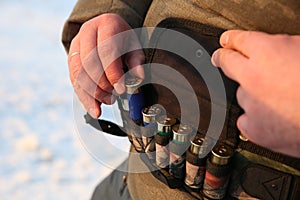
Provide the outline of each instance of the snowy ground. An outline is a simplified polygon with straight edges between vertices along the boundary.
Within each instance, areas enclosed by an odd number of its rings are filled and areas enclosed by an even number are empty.
[[[62,26],[76,0],[53,0],[49,1],[41,0],[0,0],[0,7],[0,95],[0,199],[47,199],[88,199],[97,183],[102,179],[112,170],[113,166],[119,164],[126,156],[126,152],[120,156],[112,150],[110,155],[105,154],[97,155],[91,151],[96,160],[89,153],[89,148],[85,149],[80,141],[77,130],[90,132],[90,128],[83,125],[75,126],[72,103],[73,99],[73,92],[68,79],[66,56],[60,41]],[[99,140],[95,144],[98,150],[112,148],[107,144],[107,140],[119,148],[128,148],[127,140],[121,140],[110,137],[103,141]],[[107,107],[106,118],[112,118],[111,109]]]

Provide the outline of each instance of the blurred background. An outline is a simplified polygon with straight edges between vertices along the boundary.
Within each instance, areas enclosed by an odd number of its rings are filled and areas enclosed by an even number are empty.
[[[41,0],[0,0],[0,7],[0,120],[0,199],[47,199],[89,199],[95,186],[106,176],[111,172],[114,166],[106,165],[106,161],[102,162],[94,158],[83,145],[78,133],[78,128],[75,124],[73,110],[73,92],[69,79],[66,54],[60,41],[63,24],[67,18],[76,2],[75,0],[53,0],[49,1]],[[127,156],[109,155],[104,154],[105,159],[110,160],[116,165],[122,162]],[[108,140],[120,147],[120,142],[126,149],[129,143],[109,136]],[[103,118],[111,118],[111,108],[107,107]],[[105,142],[97,142],[101,153],[101,148],[105,148]]]

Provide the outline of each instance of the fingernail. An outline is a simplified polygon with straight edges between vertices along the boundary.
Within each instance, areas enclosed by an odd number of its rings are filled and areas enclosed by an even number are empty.
[[[229,37],[227,33],[223,33],[221,36],[220,41],[220,43],[223,47],[227,45],[229,40]]]
[[[113,100],[112,96],[109,95],[109,96],[104,97],[103,100],[105,104],[112,104],[110,103],[114,101]]]
[[[139,66],[134,67],[131,69],[133,74],[134,75],[138,77],[139,78],[144,79],[144,70],[142,66],[141,65],[137,65]]]
[[[125,88],[124,84],[120,83],[116,83],[113,85],[115,90],[118,94],[121,94],[125,92]]]
[[[211,61],[212,64],[217,67],[217,63],[216,65],[218,58],[218,53],[219,52],[215,51],[212,56]]]

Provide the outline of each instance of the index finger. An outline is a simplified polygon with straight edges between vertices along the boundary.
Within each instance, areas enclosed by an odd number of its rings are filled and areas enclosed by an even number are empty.
[[[140,78],[144,78],[144,74],[143,70],[142,65],[144,61],[144,56],[143,51],[140,50],[141,48],[140,44],[135,32],[126,24],[122,29],[124,30],[111,29],[103,30],[98,32],[98,53],[102,63],[105,75],[118,94],[122,94],[125,90],[124,81],[124,70],[123,70],[125,63],[129,69],[134,69],[130,71],[136,76]]]
[[[220,44],[225,48],[231,49],[239,52],[248,58],[254,53],[256,53],[258,48],[259,48],[258,45],[261,45],[265,40],[266,33],[250,31],[236,30],[231,30],[223,33],[220,38]]]
[[[245,56],[238,52],[232,49],[220,48],[213,53],[212,57],[212,61],[213,65],[220,67],[225,74],[225,75],[241,84],[241,81],[245,80],[245,79],[248,75],[247,68],[248,64],[248,60]]]

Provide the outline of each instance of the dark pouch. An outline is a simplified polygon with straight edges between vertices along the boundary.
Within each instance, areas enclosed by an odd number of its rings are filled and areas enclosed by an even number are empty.
[[[163,106],[168,114],[182,122],[196,124],[197,133],[206,133],[211,122],[212,112],[211,110],[212,104],[221,112],[225,112],[225,118],[224,127],[222,127],[220,136],[212,135],[212,140],[216,143],[219,138],[227,138],[226,142],[232,146],[236,143],[237,130],[235,125],[236,119],[240,113],[240,109],[235,100],[236,83],[229,79],[220,71],[219,72],[221,79],[225,86],[224,88],[226,93],[225,103],[220,101],[219,99],[212,101],[205,81],[197,68],[206,67],[203,65],[210,65],[212,68],[210,58],[212,54],[219,47],[219,37],[224,30],[195,22],[181,19],[172,19],[163,20],[158,26],[159,28],[154,30],[151,36],[150,45],[152,48],[147,50],[147,62],[150,63],[146,68],[146,74],[151,74],[149,82],[156,83],[163,79],[167,86],[171,86],[176,89],[175,91],[163,85],[158,84],[146,85],[144,88],[147,100],[150,100],[151,104],[159,104]],[[141,158],[148,167],[153,175],[162,182],[166,184],[171,188],[183,189],[184,181],[176,178],[171,175],[168,168],[164,169],[160,169],[144,154],[140,154]],[[172,47],[168,48],[168,44],[166,49],[161,48],[161,43],[174,43],[183,44],[181,38],[177,40],[171,40],[168,30],[172,30],[180,33],[200,44],[201,49],[194,49],[191,47],[186,48],[182,46],[182,51],[187,51],[187,59],[171,51]],[[181,75],[188,82],[191,87],[187,87],[175,76],[170,75],[165,71],[159,69],[161,65],[170,67]],[[198,199],[203,199],[201,193],[190,190],[188,192]],[[197,108],[201,113],[199,119],[195,116],[200,114],[195,112],[194,106],[190,105],[196,101]],[[206,81],[214,82],[213,77],[206,77]],[[194,65],[187,60],[196,60],[197,65]],[[184,101],[179,102],[177,97],[183,97]],[[190,99],[195,93],[196,99]],[[203,51],[207,52],[208,56],[205,56]]]
[[[221,130],[221,135],[215,139],[225,140],[232,146],[236,144],[238,132],[237,128],[235,124],[237,118],[242,112],[236,101],[235,95],[238,84],[225,76],[222,71],[212,66],[210,59],[213,52],[220,47],[219,42],[219,38],[224,30],[196,22],[182,19],[171,18],[163,21],[157,27],[166,29],[164,30],[159,29],[152,34],[150,43],[154,46],[158,46],[166,40],[170,40],[167,30],[172,30],[181,33],[195,41],[203,48],[199,49],[194,49],[191,47],[183,46],[181,51],[187,51],[187,58],[182,57],[173,52],[161,49],[150,49],[147,54],[147,63],[154,63],[154,68],[152,64],[148,65],[146,74],[151,74],[157,79],[163,80],[174,88],[176,88],[175,92],[162,85],[154,84],[145,89],[151,88],[148,93],[147,99],[151,99],[153,104],[160,104],[166,109],[167,113],[182,121],[189,123],[196,124],[199,132],[206,133],[212,120],[212,105],[218,111],[226,113],[224,125]],[[226,97],[222,99],[217,97],[222,96],[221,90],[211,91],[208,90],[207,84],[214,84],[216,77],[210,76],[210,72],[202,69],[208,66],[217,70],[223,83]],[[170,67],[177,72],[187,80],[191,87],[187,87],[176,77],[170,75],[163,72],[155,64],[157,63]],[[196,122],[196,117],[199,113],[195,113],[192,97],[192,93],[196,95],[196,101],[200,116]],[[180,38],[176,41],[167,41],[167,43],[185,43]],[[179,104],[178,97],[183,97],[184,101]],[[211,99],[211,93],[213,91],[215,99]],[[207,51],[208,57],[202,51]],[[193,63],[188,62],[196,60]],[[152,76],[147,78],[153,79]],[[181,119],[184,115],[185,119]]]

